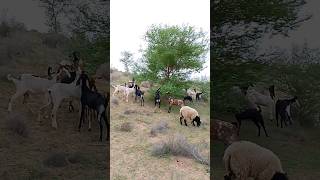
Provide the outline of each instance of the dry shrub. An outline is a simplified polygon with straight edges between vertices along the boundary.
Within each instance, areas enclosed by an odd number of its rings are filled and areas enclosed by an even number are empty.
[[[6,124],[8,129],[14,132],[23,137],[28,137],[30,133],[29,129],[26,123],[27,118],[26,120],[27,115],[26,114],[18,113],[14,113],[16,114],[11,114],[8,119]]]
[[[44,160],[44,164],[48,167],[64,167],[68,165],[67,158],[66,159],[66,154],[64,153],[52,153],[54,154],[50,154],[47,159]]]
[[[152,146],[151,153],[154,156],[161,156],[166,155],[183,156],[193,158],[199,162],[203,164],[209,165],[209,158],[204,157],[196,146],[189,144],[186,138],[180,134],[176,134],[174,135],[169,137],[167,141],[163,142],[157,143]]]
[[[161,133],[166,132],[166,131],[169,127],[168,128],[168,123],[164,121],[160,121],[158,122],[152,126],[150,133],[152,136],[156,136],[158,134],[156,133]]]
[[[119,101],[118,98],[114,97],[111,98],[111,103],[114,105],[119,105]]]
[[[131,132],[133,128],[133,127],[132,123],[128,122],[125,122],[121,124],[119,129],[121,130],[119,131],[127,132]]]
[[[128,109],[124,111],[124,114],[127,115],[134,113],[137,113],[137,111],[135,110]]]

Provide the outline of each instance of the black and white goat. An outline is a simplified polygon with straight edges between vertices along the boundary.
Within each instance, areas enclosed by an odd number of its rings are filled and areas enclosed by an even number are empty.
[[[135,87],[135,101],[136,101],[138,97],[140,101],[140,105],[143,106],[144,106],[144,93],[140,88],[138,85],[135,85],[134,89]]]
[[[297,102],[297,96],[292,97],[294,98],[288,99],[277,100],[276,105],[276,115],[277,127],[279,126],[278,119],[278,118],[280,114],[281,128],[283,128],[283,121],[287,127],[287,122],[288,120],[290,124],[292,124],[291,111],[290,113],[291,105],[296,102]]]
[[[160,87],[156,90],[155,95],[154,101],[156,107],[157,103],[160,109],[160,102],[161,104],[160,95]]]
[[[106,113],[106,109],[108,104],[106,97],[101,94],[97,92],[91,91],[88,87],[86,82],[90,80],[86,74],[82,73],[79,78],[77,82],[77,84],[81,84],[81,99],[80,97],[81,105],[81,114],[79,122],[79,130],[80,132],[82,122],[83,122],[85,114],[85,108],[88,107],[95,110],[98,114],[98,118],[97,119],[99,123],[100,129],[100,141],[102,141],[102,133],[103,129],[102,120],[104,120],[106,125],[107,135],[107,139],[109,139],[109,124],[107,120]]]
[[[193,102],[193,100],[191,96],[185,96],[183,100],[185,102],[187,100],[191,102]]]
[[[200,93],[196,93],[196,101],[200,101],[201,99],[201,95],[204,93],[202,92],[198,92]]]
[[[254,122],[258,129],[258,136],[260,136],[260,124],[263,127],[265,134],[268,138],[268,135],[264,125],[264,121],[261,113],[261,109],[259,105],[257,110],[257,108],[250,108],[243,111],[239,113],[235,114],[235,117],[238,123],[238,133],[239,135],[241,125],[241,121],[243,120],[247,120],[248,119]]]

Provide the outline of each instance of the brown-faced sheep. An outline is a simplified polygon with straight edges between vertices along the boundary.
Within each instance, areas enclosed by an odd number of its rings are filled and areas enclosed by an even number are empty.
[[[216,140],[221,141],[226,145],[228,145],[234,142],[239,140],[237,123],[230,123],[228,122],[215,119],[214,119],[212,124],[213,128],[212,127],[213,132],[211,132],[213,135],[213,140]]]
[[[184,106],[184,101],[179,99],[176,99],[169,97],[168,101],[169,105],[168,113],[170,113],[172,108],[172,106],[181,106],[179,107]]]
[[[180,113],[180,123],[182,126],[182,121],[183,119],[185,124],[187,127],[187,121],[188,121],[194,125],[192,126],[195,126],[194,121],[196,121],[198,127],[199,127],[201,123],[199,114],[198,113],[196,110],[188,106],[183,106],[182,108],[181,106]]]
[[[288,180],[286,173],[283,171],[281,163],[279,159],[273,152],[254,143],[247,141],[239,141],[231,144],[225,151],[223,159],[226,171],[227,171],[227,175],[224,176],[225,180],[229,179],[246,180],[251,177],[258,180]]]

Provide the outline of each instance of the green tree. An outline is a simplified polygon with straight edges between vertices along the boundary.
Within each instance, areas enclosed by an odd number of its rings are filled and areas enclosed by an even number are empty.
[[[121,52],[121,54],[122,58],[120,60],[124,65],[126,72],[129,72],[130,70],[130,68],[133,63],[133,62],[132,58],[133,54],[127,51],[125,51]]]
[[[145,40],[147,44],[147,48],[142,52],[144,53],[142,63],[138,67],[137,72],[145,79],[151,80],[162,85],[161,89],[165,92],[169,92],[173,95],[181,94],[181,89],[186,87],[186,80],[191,73],[198,72],[203,69],[203,65],[205,60],[205,56],[208,49],[209,41],[205,33],[201,30],[197,30],[193,27],[184,25],[184,26],[153,25],[145,34]]]

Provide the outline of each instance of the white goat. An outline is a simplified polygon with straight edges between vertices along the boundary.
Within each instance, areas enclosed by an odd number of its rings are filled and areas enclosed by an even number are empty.
[[[80,72],[78,71],[75,79],[72,83],[68,84],[62,83],[57,83],[53,84],[50,88],[47,89],[47,92],[50,98],[50,100],[47,104],[40,108],[38,116],[38,120],[41,121],[41,110],[50,105],[51,104],[53,104],[52,113],[51,111],[52,127],[53,127],[57,129],[57,125],[56,116],[57,111],[62,101],[66,98],[72,97],[75,98],[79,99],[81,95],[81,91],[80,86],[78,86],[77,87],[76,82],[80,75]],[[89,126],[91,126],[90,123]]]
[[[14,82],[14,83],[16,87],[16,92],[10,99],[8,106],[8,111],[11,112],[12,110],[12,103],[19,97],[23,95],[28,92],[35,94],[46,93],[48,88],[53,85],[57,81],[57,77],[61,74],[62,70],[68,72],[63,68],[58,70],[58,71],[51,80],[45,78],[41,78],[33,75],[31,74],[22,74],[20,79],[13,78],[11,74],[7,74],[7,79]],[[45,98],[45,104],[48,100],[48,97]],[[70,75],[69,72],[68,75]]]
[[[258,108],[259,105],[267,108],[268,109],[269,119],[272,121],[274,119],[275,115],[275,104],[274,99],[272,99],[273,94],[270,91],[269,95],[265,95],[261,93],[250,87],[248,88],[243,89],[244,91],[245,96],[249,102],[249,108]]]
[[[186,91],[187,95],[192,97],[192,99],[196,99],[196,89],[190,90],[192,89],[186,89]]]
[[[135,93],[135,89],[133,86],[132,88],[126,87],[125,92],[126,103],[127,102],[128,102],[129,96],[131,93],[133,97]]]
[[[121,92],[125,95],[126,86],[118,85],[116,86],[112,85],[112,86],[114,89],[113,96],[114,96],[120,92],[121,94]]]

